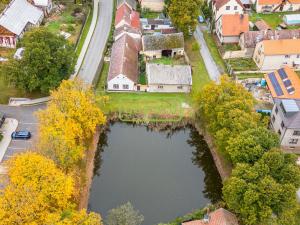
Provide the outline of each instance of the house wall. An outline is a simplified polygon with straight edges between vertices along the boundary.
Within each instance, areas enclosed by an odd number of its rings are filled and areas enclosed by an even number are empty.
[[[256,12],[260,13],[273,11],[278,5],[279,4],[267,5],[259,5],[257,1],[256,4]],[[282,10],[283,12],[290,11],[296,11],[300,10],[300,4],[292,4],[288,3],[286,4],[285,4]],[[279,12],[280,11],[279,7],[276,11],[277,12]]]
[[[159,30],[168,29],[175,28],[171,25],[172,26],[169,25],[155,25],[154,31],[155,30]],[[145,24],[147,25],[143,25],[143,30],[151,30],[151,25]]]
[[[16,36],[12,36],[2,35],[0,33],[0,47],[9,48],[16,48],[17,39]]]
[[[141,6],[144,10],[146,8],[150,10],[151,11],[155,12],[159,12],[163,11],[164,7],[164,0],[142,0],[141,2]]]
[[[189,93],[191,90],[191,86],[189,85],[169,85],[159,84],[161,85],[155,84],[149,84],[148,87],[147,91],[150,92],[157,92],[174,93],[176,92],[181,93]],[[178,88],[179,87],[181,88]]]
[[[274,132],[278,133],[280,136],[280,143],[282,147],[283,147],[285,151],[290,152],[296,153],[300,153],[300,136],[294,135],[294,131],[300,131],[300,126],[299,129],[290,129],[286,127],[281,125],[283,120],[282,119],[283,113],[280,108],[276,105],[274,104],[271,115],[271,127],[273,128]],[[298,139],[298,143],[297,144],[293,144],[291,143],[291,139]],[[278,109],[277,114],[276,112],[276,108]]]
[[[215,20],[218,20],[222,15],[229,14],[243,14],[244,12],[243,7],[234,0],[230,0],[227,4],[223,5],[218,11],[215,6],[214,4],[213,8],[213,12]]]
[[[107,82],[107,90],[110,91],[134,91],[135,89],[135,83],[126,77],[126,75],[121,74],[119,75],[113,79]],[[118,88],[114,88],[114,85],[118,85],[120,87]],[[124,88],[124,85],[128,85],[128,89]]]
[[[118,35],[114,37],[114,39],[115,41],[122,37],[122,36],[126,34],[135,39],[141,39],[141,34],[132,33],[128,32],[123,32]]]
[[[162,50],[158,50],[154,51],[144,51],[140,53],[143,54],[147,60],[149,60],[157,58],[161,58],[162,56]],[[172,56],[170,57],[173,57],[175,55],[184,55],[184,50],[183,48],[179,48],[177,49],[172,49]]]

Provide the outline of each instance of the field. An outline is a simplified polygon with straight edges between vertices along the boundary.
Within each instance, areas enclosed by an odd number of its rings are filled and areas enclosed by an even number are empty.
[[[109,93],[105,92],[105,85],[109,67],[109,63],[105,63],[101,73],[99,82],[96,88],[96,93],[98,97],[105,96],[109,96],[109,103],[107,104],[98,103],[101,108],[106,114],[111,113],[138,115],[143,115],[144,120],[154,116],[158,116],[167,120],[180,119],[183,117],[190,117],[193,113],[193,96],[200,91],[203,86],[210,81],[210,80],[204,65],[203,60],[200,55],[199,50],[192,50],[192,45],[196,41],[192,38],[185,42],[185,47],[187,54],[189,57],[193,72],[193,80],[192,93],[188,94],[180,93],[148,93],[144,92],[126,93]]]

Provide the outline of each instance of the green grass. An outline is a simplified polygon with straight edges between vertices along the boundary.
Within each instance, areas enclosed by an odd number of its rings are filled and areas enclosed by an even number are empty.
[[[224,61],[221,56],[218,50],[218,48],[212,36],[209,32],[205,31],[203,32],[204,38],[212,56],[215,61],[220,68],[224,71],[226,71],[226,67]]]
[[[153,19],[158,17],[161,13],[157,12],[144,11],[144,9],[141,14],[141,18],[148,18]]]
[[[88,15],[88,16],[83,29],[81,34],[80,39],[78,42],[77,46],[76,47],[76,55],[79,55],[81,51],[86,38],[89,31],[93,16],[93,9],[90,9]]]
[[[161,57],[163,58],[154,59],[148,62],[151,63],[161,64],[168,65],[185,65],[186,63],[184,59],[184,57],[173,57],[175,58],[167,57]]]
[[[260,19],[266,20],[265,21],[271,28],[275,29],[280,24],[283,22],[283,16],[287,14],[293,14],[293,12],[279,12],[275,13],[268,14],[256,13],[252,13],[252,15],[250,17],[250,21],[255,22]],[[299,28],[299,26],[289,26],[288,29],[294,29]],[[294,13],[296,13],[295,11]]]
[[[238,78],[239,79],[243,80],[241,79],[254,78],[262,78],[264,77],[264,73],[246,73],[242,74],[238,74],[236,75]]]
[[[230,59],[225,61],[231,66],[233,70],[238,71],[253,71],[258,70],[258,69],[255,63],[252,59],[253,58],[240,58],[236,59]]]
[[[143,92],[129,93],[119,92],[121,93],[104,92],[109,67],[109,63],[105,63],[101,71],[99,82],[96,88],[96,92],[97,96],[102,96],[107,95],[109,98],[109,102],[105,104],[99,102],[99,105],[106,114],[111,113],[116,113],[138,115],[142,115],[144,119],[154,116],[159,116],[162,118],[167,120],[176,118],[189,117],[194,113],[192,108],[188,109],[182,108],[182,103],[186,103],[193,107],[193,96],[200,91],[202,87],[210,81],[209,77],[202,58],[200,55],[199,50],[192,50],[192,46],[195,42],[195,38],[191,38],[185,42],[185,46],[188,57],[189,56],[191,65],[193,70],[193,81],[192,92],[188,94],[182,93],[149,93]]]
[[[240,46],[237,44],[224,44],[223,47],[225,51],[236,51],[241,50]]]
[[[147,74],[143,73],[141,75],[140,73],[139,80],[139,84],[146,85],[147,84],[147,80],[146,75]]]

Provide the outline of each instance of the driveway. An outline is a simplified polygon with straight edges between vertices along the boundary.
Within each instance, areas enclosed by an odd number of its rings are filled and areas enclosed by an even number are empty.
[[[80,69],[78,73],[78,77],[84,81],[89,84],[93,84],[99,72],[101,62],[109,35],[111,27],[113,11],[113,0],[99,0],[99,14],[97,24],[90,43],[84,59]]]
[[[18,126],[17,130],[27,130],[31,132],[32,134],[32,138],[28,140],[12,140],[4,156],[3,161],[7,160],[8,159],[13,155],[17,153],[23,152],[31,147],[33,142],[36,137],[37,133],[37,119],[34,114],[40,109],[42,109],[46,108],[46,104],[41,104],[43,105],[31,106],[27,106],[21,107],[23,106],[16,107],[12,106],[0,105],[0,111],[5,113],[6,117],[13,118],[17,119],[19,123]]]
[[[199,26],[198,25],[194,34],[195,38],[198,42],[200,46],[200,54],[201,54],[205,64],[205,66],[209,74],[211,80],[216,81],[214,82],[219,82],[221,74],[208,48],[202,33],[200,25]]]

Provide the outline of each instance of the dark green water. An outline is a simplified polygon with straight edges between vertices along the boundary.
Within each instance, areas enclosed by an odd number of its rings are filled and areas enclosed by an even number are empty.
[[[101,136],[95,161],[95,167],[89,202],[89,209],[100,213],[104,219],[109,209],[114,208],[129,201],[143,214],[145,218],[144,225],[152,225],[162,222],[167,222],[192,211],[205,206],[209,203],[218,201],[221,197],[221,179],[218,173],[207,145],[202,136],[199,135],[194,128],[187,128],[171,132],[156,132],[148,130],[143,126],[137,126],[121,123],[115,123],[110,126],[110,130]]]

